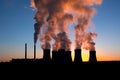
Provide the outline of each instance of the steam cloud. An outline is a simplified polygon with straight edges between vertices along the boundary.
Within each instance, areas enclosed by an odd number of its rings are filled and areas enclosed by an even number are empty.
[[[91,19],[94,15],[96,11],[96,10],[94,7],[94,5],[98,5],[102,4],[102,0],[31,0],[31,7],[35,8],[37,12],[36,11],[35,18],[34,18],[36,22],[34,26],[35,27],[34,40],[35,45],[39,37],[40,41],[41,39],[42,44],[42,48],[45,49],[50,49],[51,47],[51,41],[53,41],[52,48],[53,50],[64,49],[68,51],[71,50],[72,41],[71,41],[69,36],[68,33],[69,32],[67,26],[68,28],[68,24],[72,23],[76,23],[76,26],[74,27],[75,41],[75,48],[78,49],[85,48],[83,49],[91,50],[95,50],[95,43],[93,40],[93,38],[97,37],[97,34],[92,32],[88,31],[88,25],[89,27],[91,23]],[[38,36],[39,34],[40,36],[40,37]]]

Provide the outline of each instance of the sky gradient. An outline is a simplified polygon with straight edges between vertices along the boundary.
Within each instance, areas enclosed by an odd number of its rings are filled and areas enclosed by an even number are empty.
[[[13,58],[24,58],[24,46],[26,42],[28,45],[28,56],[29,58],[33,58],[33,45],[34,39],[33,41],[34,26],[35,20],[34,22],[33,18],[35,14],[35,9],[34,11],[31,7],[30,9],[30,0],[1,0],[0,3],[0,62],[3,61],[7,61],[12,59]],[[97,59],[100,61],[107,60],[111,61],[112,60],[120,60],[120,46],[119,48],[120,42],[119,43],[120,39],[120,17],[120,1],[118,0],[103,0],[103,2],[101,6],[95,6],[97,10],[97,12],[93,18],[92,21],[94,23],[95,27],[94,32],[98,33],[98,37],[94,39],[95,43],[96,43]],[[37,56],[38,58],[42,57],[42,51],[40,47],[40,43],[38,40],[37,45]],[[88,55],[86,51],[86,53],[82,55],[84,55],[84,57]],[[70,32],[74,31],[72,30],[72,28]]]

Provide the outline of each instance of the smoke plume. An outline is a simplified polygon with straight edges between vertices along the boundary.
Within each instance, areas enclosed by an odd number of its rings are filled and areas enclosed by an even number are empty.
[[[34,28],[35,26],[34,41],[36,45],[37,40],[40,39],[42,43],[42,48],[45,49],[50,49],[51,47],[51,41],[53,41],[52,48],[53,50],[64,49],[68,51],[71,50],[72,41],[70,40],[70,36],[68,35],[69,31],[68,28],[68,24],[75,23],[76,23],[76,26],[74,26],[75,42],[75,48],[78,49],[85,48],[83,49],[91,50],[95,50],[95,42],[93,41],[93,37],[96,37],[97,35],[96,33],[90,32],[88,30],[89,25],[90,27],[91,20],[94,15],[96,11],[96,10],[94,7],[94,5],[100,5],[102,4],[102,0],[31,0],[31,7],[35,8],[36,9],[36,13],[34,18],[36,22]],[[40,34],[40,37],[37,36]],[[73,27],[72,25],[71,27]]]

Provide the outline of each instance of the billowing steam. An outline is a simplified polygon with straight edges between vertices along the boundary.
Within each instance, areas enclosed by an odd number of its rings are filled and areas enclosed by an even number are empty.
[[[35,26],[34,41],[35,45],[39,37],[40,41],[41,39],[42,44],[42,48],[45,49],[50,49],[51,47],[51,41],[55,43],[52,44],[52,48],[53,50],[64,49],[68,51],[71,50],[72,41],[71,41],[69,36],[68,33],[68,24],[75,23],[76,23],[76,26],[74,26],[75,42],[75,48],[78,49],[85,48],[83,49],[91,50],[95,50],[95,43],[93,40],[93,38],[97,37],[97,34],[88,31],[88,27],[89,27],[91,23],[91,19],[94,15],[96,11],[96,10],[94,7],[94,5],[100,5],[102,2],[102,0],[31,0],[31,6],[36,9],[36,11],[35,18],[34,18],[36,22],[34,28]],[[38,36],[40,33],[40,37]]]

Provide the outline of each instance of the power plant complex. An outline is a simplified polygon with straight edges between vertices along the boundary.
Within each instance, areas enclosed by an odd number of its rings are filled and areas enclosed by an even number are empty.
[[[98,36],[97,33],[93,32],[91,26],[92,28],[91,22],[92,24],[92,18],[94,15],[96,11],[96,10],[94,7],[94,5],[100,5],[102,2],[102,0],[86,1],[88,0],[79,0],[75,1],[71,0],[51,0],[47,2],[43,0],[31,0],[31,7],[33,7],[36,11],[35,15],[34,16],[35,23],[34,24],[34,58],[32,59],[34,62],[43,63],[63,64],[67,64],[72,63],[78,64],[83,63],[82,58],[82,49],[89,50],[90,58],[89,56],[89,61],[90,63],[94,63],[97,62],[95,47],[95,43],[93,39],[97,37]],[[36,48],[37,40],[40,40],[41,44],[41,49],[43,49],[43,58],[41,59],[36,59]],[[75,45],[74,56],[75,54],[74,62],[72,62],[71,52],[71,48],[73,44],[74,41],[74,47]],[[27,44],[25,44],[25,60],[29,60],[27,58]],[[51,59],[51,55],[52,53],[52,57]],[[73,36],[74,34],[74,38]]]
[[[28,59],[27,56],[28,55],[27,52],[27,44],[25,44],[25,59],[12,59],[12,61],[11,62],[20,64],[18,63],[27,63],[25,64],[29,63],[33,63],[44,64],[79,64],[83,63],[82,58],[82,50],[80,49],[75,49],[74,51],[75,57],[73,62],[72,60],[71,51],[66,51],[65,49],[61,49],[57,51],[50,51],[50,49],[44,49],[43,52],[43,58],[41,59],[37,59],[36,56],[36,45],[34,45],[34,58],[32,59]],[[97,61],[96,55],[96,51],[89,51],[89,55],[90,54],[88,63],[96,63]],[[52,53],[52,59],[50,55],[50,54]]]
[[[43,0],[31,0],[31,7],[33,7],[36,11],[35,15],[34,16],[35,23],[34,24],[34,57],[33,61],[36,62],[47,63],[62,64],[66,64],[73,63],[78,64],[83,63],[82,58],[82,49],[89,50],[90,55],[89,60],[90,64],[91,63],[97,62],[95,47],[95,43],[93,39],[97,37],[97,33],[94,32],[89,29],[91,25],[92,19],[92,18],[94,15],[96,10],[94,7],[94,5],[98,5],[102,3],[102,1],[101,0],[98,2],[97,0],[89,2],[88,2],[85,0],[79,0],[75,1],[69,0],[51,0],[47,2],[46,2]],[[36,60],[36,45],[38,40],[40,40],[41,44],[41,49],[43,49],[43,58],[38,60],[37,58]],[[71,49],[71,48],[73,44],[73,40],[74,40],[75,47],[74,54],[75,55],[74,62],[72,62]],[[27,58],[27,50],[25,50],[25,58]],[[71,38],[73,38],[73,33],[74,35],[74,39]],[[51,55],[52,53],[52,57],[51,59]],[[71,29],[68,28],[72,27],[71,28]],[[92,3],[92,7],[91,5]]]
[[[57,51],[50,51],[50,49],[44,49],[43,52],[43,58],[41,59],[37,59],[36,56],[36,45],[34,45],[34,58],[32,59],[28,59],[27,56],[27,44],[25,44],[25,59],[14,59],[11,61],[15,63],[19,62],[17,63],[21,62],[25,62],[23,63],[27,62],[25,63],[30,62],[36,62],[40,64],[79,64],[83,63],[82,58],[82,50],[80,49],[75,49],[74,51],[75,57],[73,62],[72,60],[71,51],[66,51],[65,49],[61,49]],[[96,51],[89,51],[90,56],[89,57],[89,61],[87,62],[92,63],[96,63],[97,61],[96,55]],[[52,59],[50,55],[50,54],[52,53]]]

